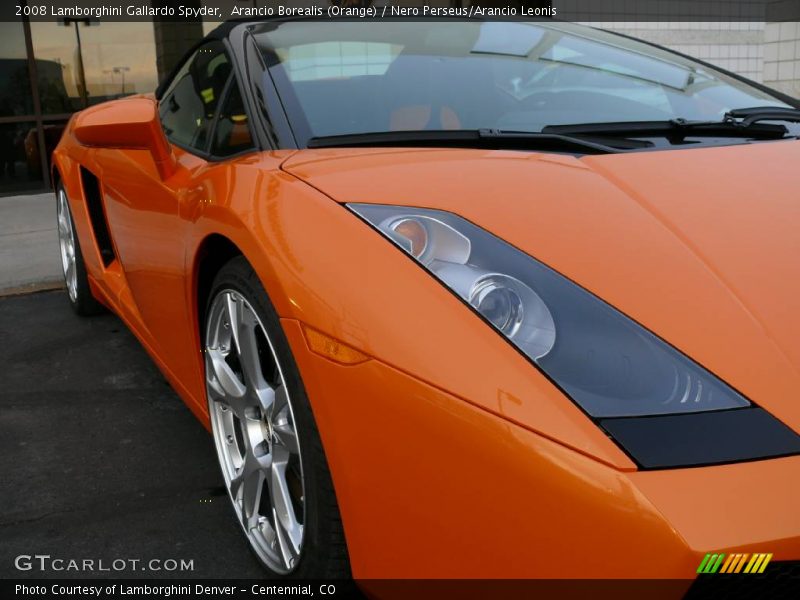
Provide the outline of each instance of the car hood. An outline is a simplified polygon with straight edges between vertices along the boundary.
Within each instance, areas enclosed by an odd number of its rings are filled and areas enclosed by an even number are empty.
[[[659,335],[800,432],[800,191],[800,141],[784,141],[733,146],[577,157],[550,154],[462,149],[339,149],[299,151],[287,160],[282,168],[338,201],[417,206],[452,211],[494,233],[581,285]]]

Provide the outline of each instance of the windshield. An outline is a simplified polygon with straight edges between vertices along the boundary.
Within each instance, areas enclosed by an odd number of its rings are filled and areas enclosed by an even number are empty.
[[[549,125],[682,119],[691,120],[719,120],[732,109],[760,106],[789,106],[771,95],[713,69],[667,51],[611,33],[569,23],[471,22],[377,22],[368,24],[343,21],[292,21],[253,26],[253,33],[299,142],[303,143],[312,137],[409,130],[497,129],[511,131],[538,132]]]

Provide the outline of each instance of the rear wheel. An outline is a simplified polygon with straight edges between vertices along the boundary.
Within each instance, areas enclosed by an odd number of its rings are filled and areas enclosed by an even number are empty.
[[[227,490],[237,518],[253,551],[263,565],[275,575],[302,578],[349,578],[349,566],[338,508],[321,442],[304,388],[277,316],[254,271],[242,257],[228,263],[216,277],[206,312],[205,327],[205,362],[207,395],[214,441]]]
[[[69,201],[63,184],[59,183],[56,190],[57,208],[57,225],[62,269],[70,303],[74,311],[81,316],[89,316],[103,312],[103,306],[92,296],[87,277],[85,265],[77,236],[75,232]]]

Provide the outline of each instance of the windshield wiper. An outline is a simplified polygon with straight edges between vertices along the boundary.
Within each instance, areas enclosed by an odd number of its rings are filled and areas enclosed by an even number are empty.
[[[622,152],[652,147],[651,143],[645,141],[618,139],[620,138],[604,139],[594,136],[590,137],[567,135],[560,133],[548,133],[509,131],[490,129],[479,129],[475,130],[429,130],[377,132],[316,137],[310,138],[306,144],[308,148],[357,147],[442,147],[535,150],[589,154],[602,154]]]
[[[741,126],[748,127],[757,122],[768,120],[777,120],[791,122],[800,122],[800,109],[787,107],[775,107],[766,106],[762,107],[753,107],[737,109],[728,112],[725,116],[726,119],[742,119],[739,123]]]
[[[743,121],[737,121],[733,110],[721,121],[691,121],[679,118],[661,121],[619,122],[577,124],[563,125],[550,125],[543,128],[541,132],[568,135],[588,135],[634,137],[661,137],[682,139],[686,137],[731,137],[764,140],[781,139],[787,135],[788,131],[784,125],[758,123],[757,121],[766,119],[752,115]],[[783,116],[780,120],[790,120]],[[773,120],[779,119],[772,116]]]

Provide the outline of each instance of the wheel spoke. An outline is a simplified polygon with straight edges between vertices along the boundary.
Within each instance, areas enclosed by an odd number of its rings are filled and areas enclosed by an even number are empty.
[[[249,452],[244,456],[244,461],[236,472],[235,476],[231,479],[230,486],[231,494],[235,499],[238,495],[239,491],[242,486],[246,484],[247,480],[253,476],[258,471],[262,471],[270,466],[271,466],[271,459],[264,463],[259,462],[253,454]]]
[[[67,264],[66,279],[68,286],[72,287],[74,286],[73,282],[75,277],[75,264],[74,260],[69,259]]]
[[[236,298],[230,292],[225,295],[225,312],[224,317],[231,334],[236,352],[241,355],[239,340],[239,330],[241,319],[240,311],[242,310]]]
[[[206,362],[207,382],[207,387],[209,395],[215,402],[224,402],[226,396],[225,391],[220,384],[219,381],[214,372],[214,365],[209,351],[207,349],[205,364]]]
[[[276,416],[280,414],[284,411],[288,410],[288,400],[285,385],[279,385],[273,390],[274,398],[269,414],[270,418],[274,420]]]
[[[292,417],[287,404],[273,416],[273,428],[276,435],[277,441],[280,445],[284,447],[292,454],[299,454],[299,446]]]
[[[291,568],[294,564],[296,557],[299,552],[294,552],[294,547],[286,532],[281,525],[278,520],[275,509],[273,507],[273,521],[276,525],[274,530],[277,541],[278,547],[283,564],[288,568]]]
[[[63,218],[65,232],[67,236],[70,240],[73,239],[73,230],[70,213],[69,214],[68,202],[65,194],[61,193],[61,200],[62,206],[61,215]]]
[[[263,377],[257,339],[256,330],[259,326],[250,308],[243,305],[240,312],[240,319],[235,334],[239,351],[239,357],[246,383],[250,387],[256,389],[268,387]]]
[[[209,394],[212,400],[216,403],[227,407],[240,422],[244,422],[247,418],[246,412],[249,407],[245,396],[239,397],[232,397],[220,392],[218,384],[209,382]]]
[[[211,362],[212,371],[214,376],[221,387],[224,395],[234,398],[242,398],[246,392],[246,388],[225,360],[225,356],[219,349],[213,348],[208,348],[207,353]]]
[[[272,411],[275,399],[275,391],[265,383],[262,387],[258,387],[253,390],[263,414],[268,417]]]
[[[247,529],[254,527],[257,523],[259,515],[258,511],[261,501],[262,493],[266,479],[265,472],[258,468],[243,481],[242,502],[242,521]]]
[[[275,516],[276,529],[280,539],[286,546],[292,556],[299,554],[303,530],[296,518],[286,478],[286,472],[287,464],[286,460],[278,460],[278,456],[273,456],[273,460],[269,485],[269,489]]]
[[[66,278],[69,265],[69,261],[64,248],[64,243],[62,240],[61,245],[61,253],[62,269],[66,282]]]

